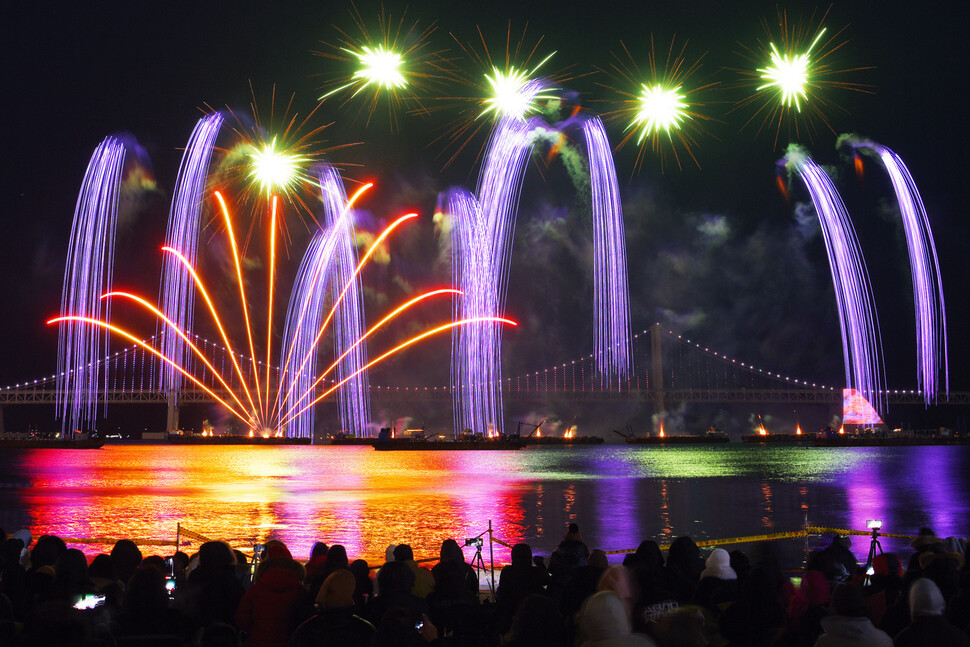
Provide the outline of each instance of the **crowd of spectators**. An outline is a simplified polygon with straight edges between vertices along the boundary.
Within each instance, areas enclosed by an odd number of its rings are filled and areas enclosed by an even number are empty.
[[[664,555],[657,542],[649,540],[611,566],[604,551],[590,549],[573,523],[549,559],[534,556],[529,544],[515,544],[510,563],[502,568],[494,596],[480,589],[480,578],[453,539],[442,542],[439,559],[430,569],[419,563],[407,543],[388,547],[386,561],[375,571],[362,559],[351,561],[344,546],[316,543],[306,561],[296,560],[282,541],[268,541],[253,560],[221,541],[204,542],[195,555],[145,556],[132,541],[122,540],[92,560],[57,537],[45,534],[35,541],[25,529],[8,536],[0,529],[0,645],[14,647],[76,646],[81,647],[338,647],[634,647],[913,646],[970,646],[970,587],[964,539],[940,539],[928,528],[921,529],[905,561],[887,552],[860,566],[848,537],[838,536],[810,557],[805,571],[785,574],[767,543],[746,552],[717,548],[704,555],[690,536],[677,537]]]

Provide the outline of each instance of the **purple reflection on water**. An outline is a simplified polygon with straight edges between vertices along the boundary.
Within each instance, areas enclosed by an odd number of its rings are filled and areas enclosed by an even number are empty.
[[[930,525],[940,537],[968,535],[970,479],[960,467],[970,461],[970,447],[842,448],[764,448],[733,444],[717,448],[632,448],[624,446],[533,449],[511,452],[376,452],[367,447],[261,447],[107,446],[100,450],[8,450],[0,455],[0,528],[13,529],[28,525],[35,536],[48,532],[64,537],[124,537],[173,539],[177,522],[213,538],[225,538],[241,549],[274,536],[284,540],[294,555],[305,556],[315,540],[346,545],[349,555],[380,563],[388,543],[410,542],[418,556],[436,558],[442,540],[451,537],[461,542],[486,530],[491,519],[496,537],[507,543],[528,542],[539,556],[552,553],[570,521],[577,521],[589,548],[631,552],[645,538],[665,543],[682,534],[700,540],[755,535],[765,531],[794,531],[802,527],[806,512],[811,525],[864,530],[866,519],[882,518],[885,532],[914,535],[921,525]],[[802,564],[804,543],[800,538],[776,543],[782,562],[795,568]],[[906,559],[911,552],[908,540],[885,537],[882,546]],[[864,561],[869,542],[858,536],[852,549]],[[76,545],[92,556],[110,545]],[[495,544],[496,562],[507,560],[508,548]],[[828,543],[831,537],[812,538],[812,549]],[[146,555],[164,552],[162,548],[147,548]]]

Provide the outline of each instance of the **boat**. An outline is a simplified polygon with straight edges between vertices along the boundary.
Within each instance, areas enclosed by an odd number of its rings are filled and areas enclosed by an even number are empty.
[[[517,431],[510,438],[521,438],[527,445],[538,446],[563,446],[586,445],[603,444],[605,439],[598,436],[575,436],[576,428],[575,423],[561,436],[541,436],[540,427],[547,421],[543,419],[536,424],[519,421]],[[522,436],[522,426],[531,427],[531,431],[527,435]]]
[[[529,436],[522,439],[528,445],[533,446],[563,446],[586,445],[596,445],[605,443],[605,438],[597,436],[584,436],[564,437],[542,436]]]
[[[625,437],[626,442],[632,444],[666,445],[681,444],[705,444],[724,443],[729,442],[730,438],[727,434],[711,426],[703,435],[674,435],[666,434],[662,428],[656,435],[637,436],[615,432]]]
[[[0,435],[0,448],[22,449],[99,449],[105,444],[105,439],[89,437],[85,434],[72,434],[67,437],[45,436],[30,434],[21,434],[5,433]]]
[[[788,443],[805,443],[812,442],[815,437],[805,434],[773,433],[767,435],[757,434],[747,434],[742,436],[742,442],[749,443],[767,444]]]
[[[830,428],[819,433],[813,441],[814,446],[821,447],[850,447],[915,446],[964,445],[970,445],[970,436],[966,435],[955,434],[947,430],[890,431],[886,430],[873,431],[865,430],[853,433],[842,430],[836,432]]]
[[[460,451],[473,450],[477,451],[500,450],[520,450],[525,448],[527,443],[523,439],[505,438],[497,438],[466,440],[462,439],[450,440],[407,438],[396,438],[384,440],[378,440],[373,446],[375,450],[382,451],[414,450],[419,451]]]
[[[344,434],[335,434],[337,435],[329,436],[324,440],[324,444],[327,444],[341,446],[352,446],[373,445],[377,442],[377,438],[371,437],[361,437],[351,436]]]
[[[261,446],[278,445],[311,445],[311,438],[293,438],[278,436],[271,436],[267,437],[259,436],[225,435],[206,435],[187,433],[167,433],[166,437],[167,443],[182,445],[214,445],[218,446],[229,445],[257,445]]]
[[[486,437],[482,434],[466,433],[452,439],[442,436],[427,436],[423,429],[417,429],[405,430],[404,435],[398,437],[393,428],[382,428],[376,441],[373,445],[374,449],[380,451],[389,451],[412,450],[422,451],[507,450],[521,450],[527,445],[526,440],[517,436],[504,436]]]

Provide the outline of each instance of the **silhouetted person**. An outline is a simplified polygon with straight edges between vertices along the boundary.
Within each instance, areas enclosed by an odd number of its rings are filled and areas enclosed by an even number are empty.
[[[533,563],[533,554],[530,546],[524,543],[514,544],[511,550],[511,562],[502,568],[496,593],[495,624],[498,632],[504,634],[512,624],[512,619],[520,603],[529,595],[545,594],[545,588],[551,578],[544,568]]]
[[[354,576],[347,570],[336,570],[322,584],[316,599],[317,613],[300,625],[294,633],[290,645],[294,647],[370,647],[376,641],[376,629],[370,622],[355,614],[354,595],[356,584]]]
[[[126,585],[136,569],[140,564],[142,560],[142,554],[135,543],[126,539],[121,539],[115,543],[110,553],[115,571],[119,580]]]
[[[868,616],[868,609],[860,589],[854,585],[840,584],[833,591],[831,605],[834,614],[821,619],[822,633],[815,643],[815,647],[842,647],[846,645],[856,645],[868,647],[891,647],[893,642],[889,635],[874,627]]]
[[[893,643],[896,647],[919,647],[931,645],[935,647],[970,647],[970,638],[967,634],[951,624],[942,616],[946,606],[943,596],[936,584],[928,578],[921,578],[911,585],[909,595],[911,621],[908,626],[895,636]]]

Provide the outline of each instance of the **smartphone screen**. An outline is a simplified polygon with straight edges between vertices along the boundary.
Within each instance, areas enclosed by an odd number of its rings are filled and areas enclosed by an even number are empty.
[[[74,605],[75,609],[83,610],[92,609],[101,606],[105,603],[105,595],[87,594],[78,597]]]

